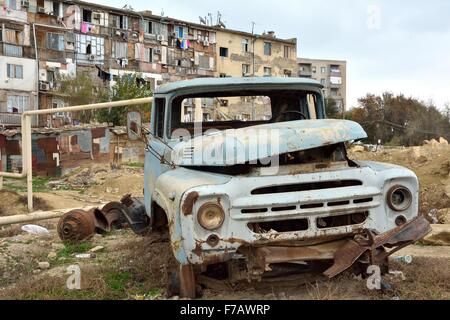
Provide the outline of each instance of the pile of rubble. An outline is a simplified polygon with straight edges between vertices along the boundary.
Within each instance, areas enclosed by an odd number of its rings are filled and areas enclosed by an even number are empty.
[[[100,186],[105,184],[109,180],[116,179],[127,175],[138,174],[144,171],[140,168],[125,167],[119,168],[114,168],[101,165],[97,166],[93,166],[82,169],[67,175],[60,180],[51,181],[47,183],[47,187],[53,190],[67,190],[71,189],[78,190],[84,190],[94,186]],[[118,193],[117,188],[112,188],[107,186],[105,190],[109,193]]]

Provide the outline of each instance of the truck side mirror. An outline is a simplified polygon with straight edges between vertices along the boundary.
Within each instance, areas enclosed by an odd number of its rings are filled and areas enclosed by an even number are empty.
[[[142,117],[140,113],[138,112],[132,111],[134,112],[129,112],[127,115],[127,129],[128,139],[131,141],[135,141],[141,139],[142,129]]]

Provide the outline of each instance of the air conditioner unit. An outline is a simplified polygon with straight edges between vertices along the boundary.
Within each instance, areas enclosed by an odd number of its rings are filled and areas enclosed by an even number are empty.
[[[88,57],[88,58],[90,61],[94,61],[96,58],[97,57],[93,54],[90,54]]]
[[[49,91],[50,89],[50,84],[45,82],[40,82],[39,85],[39,90],[42,91]]]
[[[29,6],[29,1],[23,0],[21,2],[21,7],[23,7],[28,8]]]
[[[37,13],[45,13],[45,8],[43,7],[38,7],[37,11],[39,12]]]
[[[95,12],[93,14],[93,18],[96,19],[101,19],[101,13]]]
[[[154,48],[153,53],[154,51],[154,54],[160,55],[161,53],[161,49],[159,48]]]
[[[119,31],[116,31],[115,34],[116,36],[120,36],[123,34]]]
[[[164,36],[162,35],[157,35],[157,41],[161,41],[160,42],[164,41]]]

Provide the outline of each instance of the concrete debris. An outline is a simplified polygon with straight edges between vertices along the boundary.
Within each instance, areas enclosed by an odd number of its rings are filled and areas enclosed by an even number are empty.
[[[45,261],[46,262],[38,262],[38,265],[39,269],[44,270],[46,270],[50,268],[50,263]]]
[[[94,253],[104,250],[104,247],[102,246],[97,246],[89,250],[90,253]]]
[[[27,233],[36,235],[49,234],[48,228],[47,230],[46,228],[36,225],[25,225],[21,227],[21,230],[27,232]]]
[[[438,225],[440,224],[434,224],[436,225],[432,225],[432,228],[434,230],[421,241],[426,245],[443,246],[450,246],[450,224]]]
[[[403,281],[407,280],[406,279],[406,278],[403,272],[402,271],[398,271],[394,270],[396,271],[389,271],[389,274],[396,277],[400,277],[402,280]]]
[[[82,254],[77,254],[76,253],[75,258],[80,259],[92,259],[96,258],[96,255],[92,253],[84,253]]]
[[[432,224],[437,224],[439,223],[438,214],[439,210],[435,209],[431,209],[428,214],[428,218],[430,218]]]
[[[436,215],[438,220],[438,223],[443,224],[450,224],[450,208],[444,208],[446,209],[442,209],[438,210]]]
[[[52,260],[56,259],[57,255],[58,254],[54,252],[50,252],[47,256],[48,259]]]

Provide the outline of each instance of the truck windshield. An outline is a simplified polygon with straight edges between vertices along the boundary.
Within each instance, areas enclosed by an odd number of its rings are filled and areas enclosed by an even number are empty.
[[[201,128],[200,134],[210,129],[222,130],[242,128],[260,124],[293,121],[318,118],[320,105],[320,95],[314,92],[300,91],[266,91],[214,93],[180,96],[173,100],[170,114],[171,134],[178,129],[186,129],[194,134],[194,127]]]

